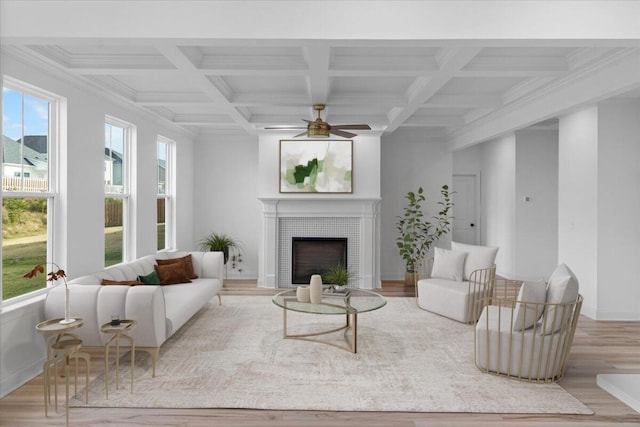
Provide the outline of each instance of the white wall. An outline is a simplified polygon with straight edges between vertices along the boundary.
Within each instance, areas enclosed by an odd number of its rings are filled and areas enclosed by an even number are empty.
[[[181,193],[177,198],[178,243],[182,245],[181,249],[190,249],[193,241],[193,160],[192,141],[189,136],[157,121],[153,118],[120,103],[114,99],[107,99],[52,69],[45,70],[3,53],[0,59],[3,74],[66,98],[67,111],[61,126],[66,130],[67,141],[62,141],[61,167],[69,173],[61,176],[60,207],[56,220],[60,227],[60,235],[56,236],[56,262],[63,266],[71,279],[78,276],[102,269],[104,265],[104,198],[103,176],[105,115],[109,115],[135,125],[137,130],[136,149],[134,153],[136,186],[132,193],[137,223],[134,228],[131,259],[155,252],[156,232],[155,224],[156,212],[156,141],[159,134],[176,141],[177,149],[178,189]],[[41,371],[45,355],[42,335],[35,334],[35,324],[43,319],[42,296],[19,306],[4,307],[0,313],[0,394],[3,395],[30,379]]]
[[[516,210],[515,223],[515,279],[528,280],[546,280],[557,264],[558,219],[558,130],[529,129],[515,132],[516,138],[516,179],[515,206]],[[525,197],[530,198],[527,203]]]
[[[598,185],[597,189],[598,205],[597,254],[598,258],[597,285],[597,319],[640,320],[640,279],[631,266],[636,266],[640,258],[640,102],[636,100],[620,100],[601,103],[598,107]]]
[[[404,279],[406,267],[399,254],[395,241],[397,237],[396,224],[398,216],[402,215],[406,202],[405,195],[410,191],[416,191],[421,185],[426,193],[426,202],[424,206],[429,214],[435,214],[440,195],[440,188],[446,184],[451,188],[452,178],[452,153],[444,142],[425,140],[418,130],[399,130],[389,135],[385,135],[382,142],[381,187],[382,198],[380,211],[381,217],[381,276],[383,280],[399,280]],[[450,248],[450,235],[447,235],[437,246]]]
[[[224,233],[240,241],[243,247],[243,255],[242,272],[227,267],[228,278],[248,278],[255,279],[258,275],[258,246],[261,229],[261,204],[258,199],[258,189],[262,182],[258,176],[258,141],[256,137],[236,137],[227,138],[215,137],[200,137],[195,144],[196,155],[194,161],[195,181],[194,216],[195,238],[193,244],[199,247],[199,241],[211,232]]]
[[[496,259],[496,266],[497,274],[507,277],[515,277],[515,232],[516,227],[515,210],[515,191],[516,181],[515,168],[516,152],[515,135],[512,133],[498,139],[483,144],[482,153],[482,177],[481,190],[483,199],[482,212],[482,227],[484,238],[482,244],[499,247]]]
[[[594,106],[560,117],[559,125],[559,179],[558,195],[559,199],[558,210],[558,262],[567,264],[576,275],[580,285],[580,292],[584,298],[582,312],[592,318],[596,318],[597,298],[598,227],[597,207],[598,189],[598,108]]]
[[[496,262],[498,274],[514,279],[527,280],[546,279],[557,263],[557,171],[558,167],[557,152],[557,131],[528,128],[494,140],[454,152],[453,159],[453,174],[477,174],[481,181],[481,222],[481,245],[499,246]],[[529,202],[524,202],[525,195],[531,198]]]

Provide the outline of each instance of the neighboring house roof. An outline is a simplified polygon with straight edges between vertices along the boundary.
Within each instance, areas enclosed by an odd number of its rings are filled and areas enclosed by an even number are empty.
[[[30,148],[42,154],[46,154],[48,151],[48,139],[46,135],[24,135],[24,142],[25,146]],[[20,138],[16,141],[20,142]]]
[[[123,155],[117,151],[109,150],[109,148],[105,147],[105,156],[106,158],[110,158],[112,159],[114,163],[119,163],[121,164],[123,160]]]
[[[48,158],[47,153],[41,153],[27,146],[4,135],[3,136],[2,144],[3,156],[3,162],[10,164],[20,164],[24,162],[29,165],[39,168],[45,168],[48,164]]]

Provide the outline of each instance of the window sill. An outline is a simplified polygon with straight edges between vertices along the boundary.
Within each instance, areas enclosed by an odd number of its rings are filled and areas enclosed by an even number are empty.
[[[13,301],[3,302],[2,307],[0,307],[0,315],[5,316],[13,314],[20,314],[22,309],[43,302],[46,296],[48,289],[44,289],[26,298],[17,301]]]

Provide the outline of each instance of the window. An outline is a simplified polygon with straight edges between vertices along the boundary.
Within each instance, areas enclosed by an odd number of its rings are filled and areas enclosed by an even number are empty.
[[[28,280],[22,277],[36,265],[62,261],[53,256],[54,238],[53,216],[56,203],[56,156],[59,142],[57,120],[61,98],[16,80],[4,77],[2,96],[3,115],[2,208],[2,279],[1,288],[3,301],[11,299],[18,301],[27,297],[33,292],[37,292],[47,287],[46,274]]]
[[[174,142],[159,136],[157,143],[157,247],[158,251],[172,248],[171,244],[173,232],[172,221],[172,201],[171,197],[172,177],[172,158],[171,154]]]
[[[104,166],[105,216],[105,232],[104,236],[105,246],[105,267],[126,261],[128,211],[129,203],[129,187],[128,156],[132,132],[132,126],[113,118],[107,118],[105,125]]]

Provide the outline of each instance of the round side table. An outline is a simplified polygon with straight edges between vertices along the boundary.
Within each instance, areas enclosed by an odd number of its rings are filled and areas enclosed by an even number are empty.
[[[109,356],[109,350],[111,345],[115,340],[116,350],[115,358],[116,362],[115,374],[116,376],[116,391],[119,386],[119,375],[120,339],[126,339],[130,344],[131,363],[130,361],[130,377],[131,393],[133,393],[135,354],[135,343],[133,338],[126,334],[134,329],[137,323],[135,320],[124,319],[117,325],[113,325],[109,322],[102,325],[100,329],[103,333],[111,334],[112,335],[105,345],[104,359],[105,361],[105,391],[106,397],[108,400],[109,386],[109,366],[108,362]]]
[[[66,422],[68,426],[69,412],[69,380],[70,374],[69,369],[70,363],[70,359],[76,359],[74,383],[76,395],[77,393],[78,359],[83,359],[85,362],[86,388],[86,401],[88,404],[88,393],[90,362],[90,355],[80,351],[82,343],[78,336],[69,332],[82,326],[85,321],[81,318],[76,319],[72,322],[68,323],[61,323],[62,318],[44,320],[36,325],[36,331],[48,335],[47,341],[47,356],[43,367],[44,385],[45,416],[48,416],[48,407],[50,403],[50,382],[51,372],[53,369],[54,375],[55,408],[57,412],[57,368],[60,361],[62,361],[64,368],[66,399]]]

